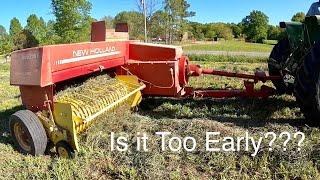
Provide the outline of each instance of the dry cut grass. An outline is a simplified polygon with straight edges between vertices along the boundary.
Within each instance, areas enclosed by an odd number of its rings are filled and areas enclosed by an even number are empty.
[[[319,179],[320,161],[320,128],[305,126],[303,117],[292,96],[275,96],[268,99],[246,99],[238,98],[221,100],[203,99],[145,98],[139,108],[138,112],[131,112],[124,106],[113,112],[107,113],[99,118],[94,125],[81,136],[81,149],[74,160],[61,159],[55,156],[30,157],[19,154],[12,145],[12,139],[7,133],[6,125],[9,115],[21,108],[18,89],[8,85],[8,65],[0,65],[0,119],[0,179],[7,179],[15,178],[24,179],[141,179]],[[193,152],[179,151],[181,152],[161,151],[159,144],[160,138],[154,134],[159,131],[165,131],[172,132],[172,136],[182,137],[191,136],[195,138],[199,144],[203,144],[205,139],[205,133],[209,131],[220,131],[223,136],[234,136],[242,135],[247,131],[256,138],[261,137],[264,133],[272,131],[278,134],[284,131],[294,133],[300,130],[306,134],[306,139],[303,144],[302,151],[297,151],[297,143],[293,141],[288,144],[288,150],[284,152],[282,148],[283,141],[275,141],[275,148],[272,152],[268,152],[268,142],[263,142],[262,149],[256,157],[252,157],[250,152],[242,150],[238,152],[206,152],[202,145]],[[208,87],[219,88],[227,86],[241,88],[241,81],[229,78],[213,77],[203,77],[191,80],[191,85],[197,87]],[[266,64],[260,63],[218,63],[207,61],[201,63],[205,67],[242,72],[254,72],[255,68],[267,69]],[[110,132],[115,132],[117,136],[126,135],[129,140],[129,149],[125,152],[110,151]],[[137,152],[135,137],[138,132],[145,132],[149,137],[148,152]]]

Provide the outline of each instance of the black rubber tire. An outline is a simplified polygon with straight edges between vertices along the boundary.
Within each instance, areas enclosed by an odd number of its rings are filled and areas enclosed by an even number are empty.
[[[56,151],[59,156],[59,157],[64,158],[71,159],[75,158],[75,152],[73,148],[65,141],[61,141],[57,143],[56,146]],[[60,153],[59,148],[63,148],[63,149],[65,152],[65,154],[63,155]]]
[[[280,64],[288,59],[291,53],[291,50],[289,41],[286,37],[285,39],[280,40],[274,47],[270,55],[268,62],[269,75],[274,76],[281,76],[281,69]],[[283,94],[287,93],[288,94],[292,94],[294,90],[294,85],[290,86],[291,85],[288,86],[285,84],[283,80],[275,80],[273,81],[272,81],[277,90],[278,94]]]
[[[314,46],[310,52],[306,55],[304,62],[299,69],[297,73],[295,87],[295,94],[296,98],[301,110],[308,121],[309,124],[314,125],[320,125],[319,117],[320,119],[320,41],[314,45]]]
[[[43,155],[46,149],[48,140],[47,137],[45,130],[43,126],[37,116],[32,112],[28,110],[21,110],[11,115],[9,123],[11,135],[15,140],[15,144],[19,152],[23,153],[24,154],[29,154],[35,156]],[[29,146],[30,144],[31,149],[29,150],[24,149],[19,143],[17,139],[16,135],[14,131],[14,125],[18,123],[22,126],[27,130],[26,134],[28,138],[30,141]]]

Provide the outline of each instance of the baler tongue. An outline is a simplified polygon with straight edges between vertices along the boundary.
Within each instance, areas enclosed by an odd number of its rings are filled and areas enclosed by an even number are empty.
[[[57,124],[61,127],[67,129],[72,135],[74,140],[70,142],[74,149],[78,149],[76,135],[86,130],[93,121],[95,119],[100,115],[113,109],[123,104],[127,103],[130,107],[134,107],[139,104],[142,98],[140,91],[146,86],[138,82],[138,78],[134,76],[118,76],[115,78],[111,78],[105,75],[102,75],[88,80],[78,87],[73,87],[59,93],[56,97],[55,109],[53,113]]]

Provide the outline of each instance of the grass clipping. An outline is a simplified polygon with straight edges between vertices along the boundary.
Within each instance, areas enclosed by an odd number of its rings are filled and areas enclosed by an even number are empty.
[[[56,95],[56,102],[71,104],[73,114],[82,119],[86,119],[90,116],[115,102],[127,94],[128,94],[129,90],[125,84],[117,80],[106,75],[102,75],[94,78],[89,79],[80,85],[67,88]]]

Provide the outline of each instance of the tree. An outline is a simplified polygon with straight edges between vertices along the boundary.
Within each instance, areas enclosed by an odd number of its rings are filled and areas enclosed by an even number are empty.
[[[205,25],[202,24],[197,22],[189,22],[189,31],[191,35],[191,37],[197,40],[204,40],[205,38]]]
[[[233,35],[235,38],[240,38],[242,36],[242,32],[243,30],[240,24],[236,24],[232,23],[229,25],[231,27]]]
[[[48,45],[59,43],[60,39],[60,38],[56,33],[54,28],[55,22],[51,20],[50,19],[47,23],[46,28],[46,38],[43,44]]]
[[[267,38],[268,28],[269,19],[267,15],[260,11],[255,11],[257,10],[253,11],[252,11],[249,16],[247,16],[242,20],[242,24],[244,28],[244,32],[247,38],[247,40],[255,42],[263,42],[261,41]]]
[[[155,12],[151,18],[150,21],[149,35],[153,38],[162,38],[166,39],[167,30],[168,14],[167,15],[165,11],[160,10],[156,12]]]
[[[141,13],[144,13],[144,7],[143,2],[146,3],[146,7],[147,15],[147,19],[150,20],[150,19],[153,15],[153,14],[159,10],[160,10],[160,7],[159,7],[161,3],[160,4],[160,0],[136,0],[136,2],[138,9]]]
[[[5,55],[5,56],[9,54],[13,51],[14,46],[12,41],[10,37],[7,35],[3,37],[0,40],[0,53],[1,55]]]
[[[0,55],[6,54],[5,55],[11,52],[13,48],[13,46],[4,26],[0,25]]]
[[[145,24],[146,22],[147,39],[149,35],[150,36],[151,20],[151,19],[156,11],[157,12],[160,8],[159,5],[161,4],[160,1],[161,0],[136,0],[137,5],[139,12],[141,12],[144,16],[145,10],[146,12],[146,16],[144,20],[146,21]]]
[[[20,22],[17,18],[14,17],[10,22],[10,28],[9,33],[12,38],[20,33],[21,33],[21,32],[23,29]]]
[[[0,25],[0,39],[6,36],[7,34],[6,30],[4,26]]]
[[[13,18],[10,23],[10,28],[9,33],[11,41],[12,39],[13,46],[14,44],[13,50],[22,49],[25,42],[25,39],[23,35],[23,29],[21,25],[21,24],[17,18]]]
[[[109,29],[115,28],[114,27],[114,18],[111,16],[104,16],[101,20],[105,21],[106,24],[106,28]]]
[[[91,3],[86,0],[52,0],[51,4],[52,4],[53,13],[56,18],[56,22],[54,26],[55,32],[61,37],[60,42],[63,43],[68,43],[79,42],[89,40],[90,30],[90,26],[93,19],[90,16],[90,12],[92,8]]]
[[[19,50],[24,49],[27,39],[25,32],[22,30],[20,33],[15,35],[12,39],[13,45],[14,45],[13,50]]]
[[[216,37],[226,39],[224,40],[229,40],[233,38],[233,33],[232,29],[230,25],[225,23],[211,23],[203,25],[203,31],[206,39],[211,40]]]
[[[27,29],[24,29],[20,34],[19,36],[21,41],[22,47],[22,49],[28,48],[35,47],[39,45],[39,42],[33,34],[32,32]]]
[[[218,38],[222,38],[226,40],[229,40],[233,38],[233,34],[232,30],[230,26],[224,23],[215,23],[210,25],[212,30],[216,33],[216,35]]]
[[[43,19],[41,17],[40,19],[34,14],[33,14],[29,16],[27,20],[27,24],[25,28],[26,32],[28,31],[28,36],[32,35],[34,38],[31,39],[37,40],[33,43],[30,44],[35,45],[37,45],[36,46],[40,44],[44,44],[46,40],[46,25]]]
[[[284,38],[285,34],[284,30],[278,26],[269,25],[268,34],[268,39],[271,40],[280,40]]]
[[[299,12],[297,13],[292,17],[291,21],[296,22],[304,22],[306,14],[305,16],[305,13],[301,12]]]
[[[165,11],[168,15],[168,26],[167,30],[169,34],[167,35],[169,38],[168,44],[173,42],[173,40],[181,40],[182,36],[187,30],[188,28],[186,18],[190,17],[195,16],[195,12],[187,10],[190,8],[190,4],[185,0],[165,0],[164,3],[164,9]]]
[[[144,38],[144,33],[143,35],[144,29],[144,17],[142,13],[135,11],[123,11],[116,15],[114,21],[115,24],[120,23],[127,23],[129,27],[129,34],[131,39],[136,39],[143,40]]]
[[[202,27],[203,30],[202,30],[205,36],[205,38],[211,40],[217,36],[216,32],[215,31],[212,27],[213,27],[212,24],[204,24]]]

